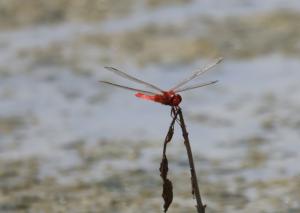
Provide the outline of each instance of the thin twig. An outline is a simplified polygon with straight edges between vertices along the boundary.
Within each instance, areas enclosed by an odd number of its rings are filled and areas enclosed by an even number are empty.
[[[205,213],[205,209],[206,205],[203,205],[202,199],[201,198],[200,191],[198,185],[196,173],[193,158],[191,148],[188,136],[188,132],[187,132],[181,108],[178,108],[177,111],[179,116],[181,129],[182,129],[182,134],[184,139],[184,143],[186,148],[189,161],[191,176],[192,189],[192,193],[195,195],[197,203],[197,209],[198,213]]]

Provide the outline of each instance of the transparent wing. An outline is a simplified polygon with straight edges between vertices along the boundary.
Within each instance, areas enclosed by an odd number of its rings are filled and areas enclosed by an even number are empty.
[[[177,89],[190,81],[194,79],[202,74],[203,74],[218,64],[224,59],[222,58],[217,58],[215,62],[205,67],[201,70],[194,73],[194,74],[180,82],[170,90],[175,91],[177,90],[175,89]]]
[[[156,95],[155,93],[148,91],[146,91],[142,90],[129,87],[113,83],[105,81],[100,81],[98,82],[114,86],[125,89],[133,91],[142,93],[148,95]]]
[[[104,67],[108,70],[122,77],[144,85],[151,88],[161,92],[163,92],[163,90],[154,85],[151,84],[141,80],[129,75],[124,72],[112,67]]]
[[[217,81],[213,81],[205,83],[197,84],[185,87],[180,89],[174,90],[175,93],[183,92],[189,90],[191,90],[197,88],[206,86],[217,83],[219,81],[215,80]]]

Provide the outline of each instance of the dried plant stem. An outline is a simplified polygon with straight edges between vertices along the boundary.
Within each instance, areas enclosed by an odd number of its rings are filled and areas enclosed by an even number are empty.
[[[197,213],[205,213],[205,205],[203,205],[198,185],[196,173],[192,154],[191,147],[189,142],[188,133],[185,124],[182,112],[180,107],[172,107],[171,114],[173,118],[171,123],[167,134],[165,138],[163,150],[162,160],[160,166],[160,175],[163,181],[163,191],[162,196],[164,200],[164,212],[167,212],[168,209],[173,200],[173,189],[172,182],[167,178],[168,170],[168,162],[166,152],[167,145],[171,140],[173,136],[174,132],[174,125],[176,120],[180,125],[182,130],[182,134],[184,139],[184,143],[186,148],[190,166],[191,176],[192,193],[195,197],[197,202]],[[179,115],[179,119],[177,118]]]
[[[182,129],[182,134],[184,139],[184,143],[186,148],[189,162],[191,175],[192,191],[195,196],[197,203],[197,209],[198,213],[205,213],[205,209],[206,205],[203,205],[202,199],[201,198],[200,191],[198,185],[196,173],[193,159],[192,152],[190,144],[187,130],[185,124],[181,108],[178,108],[177,111],[179,116],[181,129]]]
[[[167,212],[168,209],[173,200],[173,187],[172,182],[168,179],[167,174],[168,176],[168,162],[166,154],[166,151],[167,145],[171,140],[173,136],[174,132],[174,125],[178,115],[178,111],[172,109],[171,114],[173,117],[172,121],[169,128],[168,132],[165,138],[163,150],[162,160],[160,166],[160,175],[163,181],[163,189],[162,196],[164,200],[164,212]]]

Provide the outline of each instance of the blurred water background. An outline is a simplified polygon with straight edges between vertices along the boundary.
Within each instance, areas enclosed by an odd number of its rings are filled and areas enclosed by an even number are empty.
[[[300,212],[300,168],[297,164],[300,160],[300,60],[300,2],[295,0],[178,0],[174,1],[142,0],[26,0],[0,0],[0,212],[99,212],[103,213],[132,212],[162,212],[161,183],[158,171],[163,142],[170,120],[169,107],[136,99],[132,93],[98,84],[98,80],[107,80],[133,86],[137,86],[104,70],[103,66],[113,66],[167,89],[180,80],[218,57],[223,56],[226,60],[212,71],[196,81],[219,80],[217,85],[183,93],[182,105],[190,135],[201,192],[208,212],[286,212],[293,213]],[[174,200],[168,212],[195,212],[190,188],[188,162],[178,127],[175,136],[168,150],[170,177],[174,185]]]

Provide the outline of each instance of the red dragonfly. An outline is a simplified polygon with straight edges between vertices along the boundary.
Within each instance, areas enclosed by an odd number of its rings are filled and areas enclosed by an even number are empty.
[[[182,102],[182,97],[178,93],[197,88],[202,87],[216,83],[218,81],[212,81],[204,83],[197,84],[189,86],[183,87],[182,86],[211,69],[212,68],[223,60],[223,58],[218,58],[215,62],[205,67],[201,70],[194,73],[189,77],[181,81],[172,88],[168,90],[163,90],[156,86],[150,83],[141,80],[129,75],[124,72],[112,67],[104,67],[108,70],[122,77],[135,82],[142,84],[147,87],[155,91],[155,92],[138,89],[117,84],[105,81],[99,81],[103,83],[121,88],[137,92],[135,96],[139,98],[156,102],[174,107],[176,107]]]

